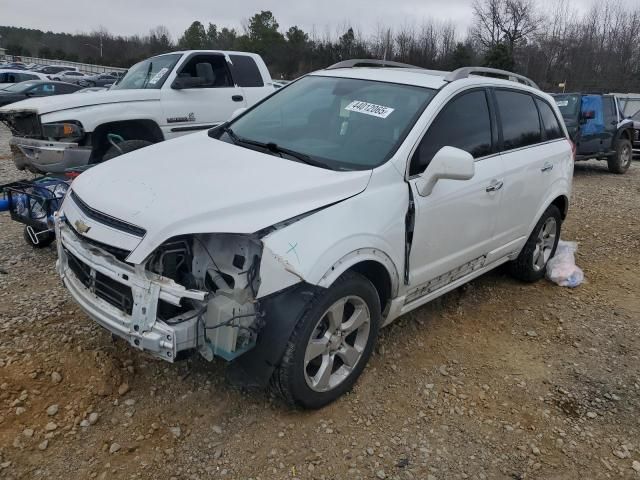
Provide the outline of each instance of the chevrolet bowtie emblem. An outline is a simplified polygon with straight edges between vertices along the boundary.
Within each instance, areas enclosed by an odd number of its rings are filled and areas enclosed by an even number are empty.
[[[76,230],[81,234],[86,234],[91,228],[91,227],[84,223],[82,220],[78,219],[74,223]]]

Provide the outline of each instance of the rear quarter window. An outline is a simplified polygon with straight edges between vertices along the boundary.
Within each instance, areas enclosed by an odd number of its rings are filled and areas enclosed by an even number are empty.
[[[258,67],[253,58],[243,55],[229,55],[232,63],[232,72],[235,83],[241,87],[263,87],[264,85],[263,79]]]
[[[565,137],[559,122],[552,108],[543,100],[537,98],[535,100],[539,110],[543,125],[543,129],[546,141]]]
[[[510,150],[529,146],[541,142],[542,138],[541,132],[540,121],[537,108],[531,95],[509,90],[496,90],[495,95],[502,125],[503,137],[503,150]]]

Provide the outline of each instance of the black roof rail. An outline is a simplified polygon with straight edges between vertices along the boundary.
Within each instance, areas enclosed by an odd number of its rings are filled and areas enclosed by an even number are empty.
[[[504,70],[497,69],[486,67],[462,67],[448,74],[445,78],[446,81],[451,82],[462,79],[467,78],[472,75],[482,75],[492,77],[500,78],[525,84],[534,88],[539,89],[538,85],[530,79],[522,75]]]
[[[367,67],[376,67],[383,68],[381,67],[404,68],[421,69],[421,67],[403,63],[385,60],[375,59],[351,59],[349,60],[342,61],[325,68],[328,70],[344,68]]]

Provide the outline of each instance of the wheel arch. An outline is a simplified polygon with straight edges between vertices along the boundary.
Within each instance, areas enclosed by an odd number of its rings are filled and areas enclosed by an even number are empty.
[[[386,311],[392,298],[396,296],[398,291],[400,278],[396,267],[390,257],[380,249],[370,248],[363,248],[351,252],[343,257],[332,265],[321,278],[317,284],[318,286],[326,288],[330,287],[341,275],[348,271],[352,271],[364,276],[371,281],[379,295],[382,311]]]
[[[156,144],[164,140],[164,136],[159,126],[154,120],[148,119],[129,119],[127,120],[106,122],[101,124],[94,129],[91,140],[92,146],[92,158],[100,159],[108,149],[110,145],[107,138],[107,134],[116,134],[121,136],[126,140],[146,140]]]
[[[563,194],[556,197],[549,205],[553,205],[557,206],[560,211],[562,220],[566,219],[568,213],[569,203],[569,198]],[[548,206],[544,209],[548,208]]]
[[[634,130],[632,125],[625,124],[619,128],[614,139],[616,142],[622,139],[627,140],[633,143],[634,134],[633,131]],[[614,146],[615,149],[615,143]]]

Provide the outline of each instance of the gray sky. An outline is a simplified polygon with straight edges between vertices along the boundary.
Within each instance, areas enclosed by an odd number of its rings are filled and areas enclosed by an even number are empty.
[[[150,29],[158,25],[167,25],[175,41],[193,20],[199,20],[205,24],[212,22],[220,26],[230,26],[240,30],[244,21],[259,10],[272,10],[283,31],[296,24],[309,33],[314,30],[319,37],[328,33],[332,36],[349,24],[366,35],[374,33],[379,25],[396,29],[405,25],[419,25],[423,19],[429,17],[437,20],[454,22],[460,34],[464,34],[472,19],[472,0],[282,0],[268,2],[256,0],[81,0],[0,0],[0,25],[8,25],[71,33],[89,32],[103,26],[114,35],[147,34]],[[569,4],[579,12],[586,10],[594,0],[568,0]],[[619,0],[625,4],[631,5],[639,0]],[[541,4],[554,0],[539,0]],[[606,2],[618,0],[598,0]]]

